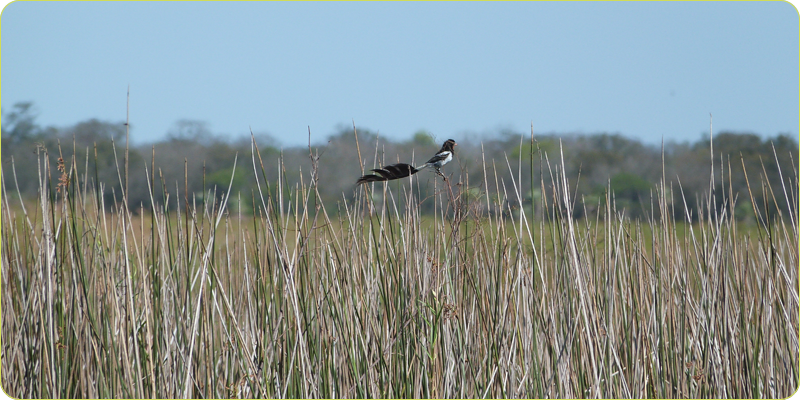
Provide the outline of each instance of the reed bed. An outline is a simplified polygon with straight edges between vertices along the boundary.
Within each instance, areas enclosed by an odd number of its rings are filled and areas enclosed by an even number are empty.
[[[532,153],[531,172],[508,160],[483,160],[484,174],[473,183],[465,172],[453,172],[446,181],[418,175],[407,181],[358,186],[354,199],[323,205],[317,192],[319,153],[309,150],[309,167],[298,183],[265,180],[265,171],[282,165],[264,165],[254,143],[253,150],[236,168],[255,168],[257,180],[252,193],[232,193],[224,188],[210,188],[204,197],[218,200],[199,203],[179,186],[161,179],[154,162],[147,169],[152,212],[135,213],[126,203],[104,203],[105,183],[96,181],[96,161],[60,161],[53,170],[41,148],[39,198],[33,203],[14,198],[15,172],[4,169],[2,184],[2,386],[9,396],[26,398],[337,398],[342,397],[423,398],[783,398],[792,394],[798,386],[798,274],[797,171],[785,171],[787,186],[772,188],[749,170],[750,197],[763,196],[768,207],[751,209],[756,226],[743,226],[734,215],[736,199],[724,180],[737,165],[720,161],[693,224],[673,219],[674,209],[686,205],[679,183],[665,177],[653,191],[648,218],[633,221],[615,207],[613,192],[594,206],[572,197],[575,183],[568,181],[560,154]],[[523,179],[533,179],[533,168],[541,170],[536,218],[521,189]],[[229,209],[228,203],[249,195],[257,207],[251,215]],[[597,207],[591,218],[573,219],[576,207]],[[435,215],[421,215],[419,203],[435,201]],[[420,198],[420,185],[434,185],[434,198]],[[496,177],[500,168],[511,170],[511,183]],[[791,204],[789,216],[779,212],[779,202]],[[119,187],[127,178],[121,168]]]

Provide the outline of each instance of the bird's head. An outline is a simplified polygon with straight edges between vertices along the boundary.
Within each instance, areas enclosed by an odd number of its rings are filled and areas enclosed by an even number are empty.
[[[442,150],[446,150],[451,152],[451,154],[454,150],[454,146],[458,145],[457,144],[454,140],[450,139],[448,139],[443,143]]]

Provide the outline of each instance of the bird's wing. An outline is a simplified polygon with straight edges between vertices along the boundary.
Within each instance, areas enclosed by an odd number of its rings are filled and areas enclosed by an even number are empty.
[[[426,164],[432,164],[443,161],[449,157],[451,153],[448,151],[444,151],[435,155],[430,159],[428,160]]]

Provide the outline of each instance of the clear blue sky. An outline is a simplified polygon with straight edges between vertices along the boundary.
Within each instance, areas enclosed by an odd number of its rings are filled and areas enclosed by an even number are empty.
[[[309,125],[313,142],[321,142],[339,126],[354,123],[394,139],[407,139],[420,129],[431,131],[438,140],[470,133],[489,134],[504,129],[541,132],[613,132],[657,144],[661,139],[694,141],[709,130],[709,113],[713,113],[714,130],[751,131],[767,137],[780,133],[798,134],[798,11],[788,2],[581,2],[445,3],[101,2],[13,2],[2,11],[1,101],[5,112],[18,101],[34,101],[40,125],[67,126],[93,117],[114,122],[125,120],[126,90],[130,84],[132,139],[139,144],[161,138],[180,118],[206,121],[214,134],[245,135],[250,130],[270,133],[284,145],[306,144]]]

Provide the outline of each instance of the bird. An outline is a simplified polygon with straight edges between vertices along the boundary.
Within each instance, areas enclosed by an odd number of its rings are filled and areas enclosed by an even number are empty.
[[[454,148],[457,144],[454,140],[448,139],[443,144],[440,150],[424,164],[418,167],[413,166],[405,163],[400,163],[388,165],[380,168],[370,170],[377,174],[368,174],[364,175],[357,180],[356,185],[363,183],[386,181],[404,178],[414,174],[424,169],[429,167],[433,168],[438,175],[443,176],[439,169],[451,161],[453,157]]]

